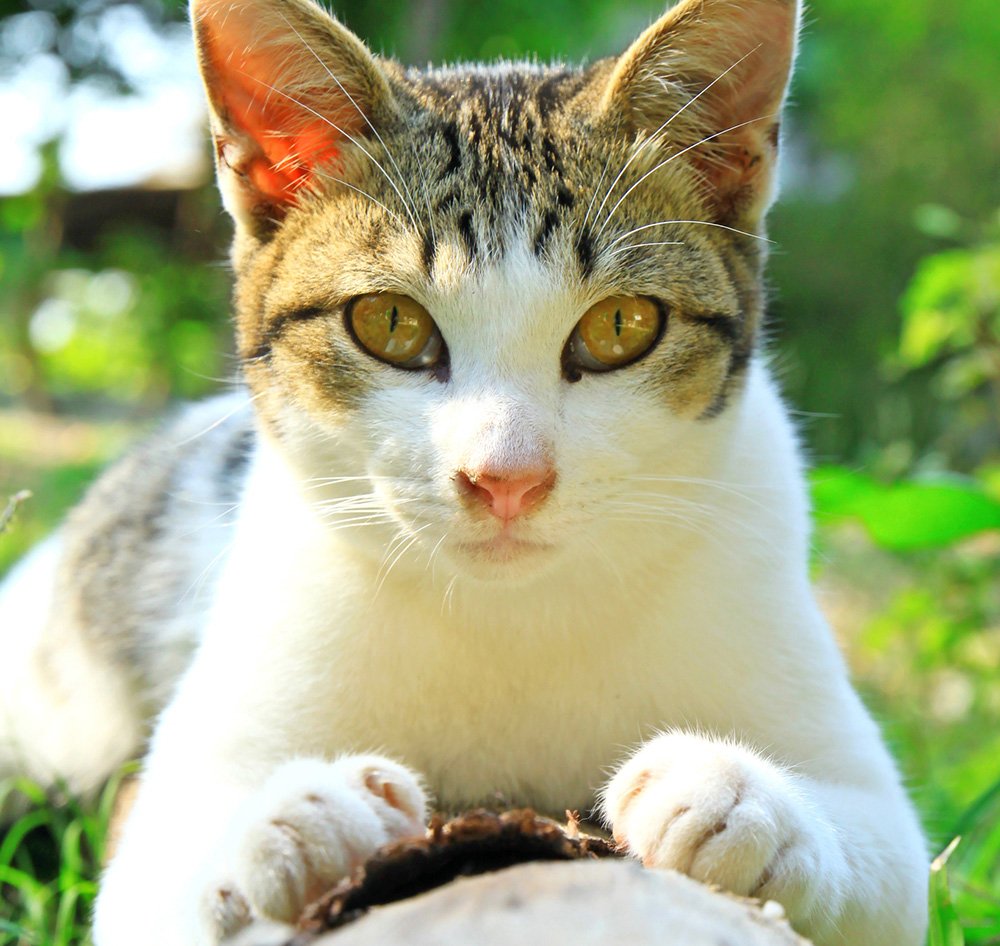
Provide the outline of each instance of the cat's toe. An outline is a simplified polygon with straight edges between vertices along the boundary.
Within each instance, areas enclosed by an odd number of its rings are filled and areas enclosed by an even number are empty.
[[[811,911],[825,862],[824,849],[834,844],[825,826],[814,820],[792,778],[747,749],[683,734],[669,734],[653,740],[628,761],[610,782],[604,794],[603,810],[618,842],[650,867],[674,869],[739,894],[774,897],[795,914]]]
[[[253,921],[253,914],[249,903],[244,895],[233,883],[225,882],[211,885],[204,895],[200,904],[202,916],[202,925],[211,932],[213,942],[226,940],[247,927]]]
[[[386,829],[390,840],[424,833],[428,814],[428,801],[426,793],[418,777],[406,767],[382,756],[372,755],[354,755],[340,759],[336,764],[348,785],[370,805]]]
[[[257,915],[284,922],[295,921],[305,905],[352,871],[387,841],[423,832],[426,798],[415,776],[399,764],[377,756],[357,756],[330,762],[306,759],[289,762],[276,771],[244,811],[234,851],[236,883]]]

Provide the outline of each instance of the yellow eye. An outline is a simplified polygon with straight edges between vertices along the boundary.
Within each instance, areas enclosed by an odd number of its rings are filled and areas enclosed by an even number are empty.
[[[410,369],[430,367],[438,363],[443,349],[443,340],[435,323],[425,308],[410,297],[395,293],[379,293],[358,297],[350,303],[347,313],[348,325],[357,343],[374,357],[399,367]]]
[[[567,355],[568,366],[589,371],[608,371],[631,363],[650,350],[660,336],[663,320],[662,308],[653,300],[647,297],[611,296],[592,306],[579,321],[568,344]]]

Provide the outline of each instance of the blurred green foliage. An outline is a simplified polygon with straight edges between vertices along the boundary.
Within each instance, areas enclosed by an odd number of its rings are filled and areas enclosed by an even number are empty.
[[[953,946],[1000,943],[1000,529],[1000,443],[998,439],[998,341],[1000,277],[995,244],[988,239],[964,248],[932,254],[919,261],[901,297],[902,324],[897,347],[884,361],[893,373],[923,371],[938,399],[937,407],[950,421],[932,450],[947,444],[949,457],[963,456],[979,464],[971,475],[933,474],[894,480],[843,466],[822,466],[812,472],[812,493],[822,549],[832,547],[837,529],[853,522],[863,527],[868,548],[859,557],[868,574],[850,573],[840,576],[856,590],[870,582],[867,610],[848,646],[869,703],[880,717],[912,783],[934,845],[955,839],[948,856],[936,861],[930,879],[930,945]],[[955,890],[950,889],[945,860],[949,861]],[[942,223],[953,219],[951,215],[934,212]]]
[[[867,702],[879,717],[912,787],[935,851],[951,839],[960,839],[950,857],[953,891],[942,860],[932,871],[930,882],[930,944],[984,946],[1000,941],[1000,620],[1000,488],[971,478],[884,482],[841,466],[814,470],[812,496],[825,557],[837,548],[836,532],[850,522],[863,524],[867,541],[852,571],[839,575],[839,591],[867,589],[866,608],[848,645]]]
[[[36,406],[73,405],[99,400],[107,404],[162,406],[171,397],[193,397],[213,389],[227,373],[229,277],[222,267],[205,265],[205,261],[177,244],[182,235],[129,225],[95,232],[92,245],[83,250],[61,241],[63,193],[58,185],[54,151],[47,150],[44,179],[32,192],[5,199],[0,206],[0,271],[4,278],[4,306],[8,316],[0,325],[0,397],[11,401],[21,395]],[[207,193],[185,197],[204,218],[218,214]]]
[[[967,467],[997,457],[1000,426],[1000,213],[996,214],[969,247],[948,250],[923,257],[902,299],[902,327],[898,355],[889,362],[892,372],[919,372],[928,379],[935,408],[941,419],[941,432],[937,444],[945,456]]]
[[[929,946],[962,946],[965,942],[960,919],[953,903],[948,881],[947,862],[955,847],[951,846],[932,863],[929,887],[929,905],[930,919],[928,939]],[[961,843],[959,838],[953,844]]]
[[[912,463],[933,447],[941,447],[951,416],[935,409],[935,392],[927,373],[901,375],[885,369],[883,359],[895,350],[899,324],[898,302],[920,257],[966,241],[962,228],[942,233],[924,211],[927,205],[942,207],[959,219],[979,221],[1000,203],[1000,123],[997,119],[996,89],[1000,87],[1000,22],[994,0],[882,0],[824,0],[809,11],[789,118],[797,168],[789,168],[785,197],[772,214],[772,234],[784,248],[772,260],[771,273],[776,290],[774,312],[786,385],[797,406],[835,416],[810,423],[810,443],[822,459],[869,456],[893,442],[905,463]],[[966,469],[977,458],[943,453],[941,464]]]

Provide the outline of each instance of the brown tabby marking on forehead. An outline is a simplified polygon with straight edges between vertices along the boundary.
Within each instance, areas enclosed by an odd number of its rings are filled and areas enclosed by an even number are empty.
[[[427,199],[435,217],[453,221],[474,263],[478,257],[494,259],[508,252],[512,228],[522,232],[529,223],[534,249],[541,255],[557,222],[577,203],[588,181],[578,173],[569,181],[565,148],[576,148],[582,121],[569,106],[605,67],[582,70],[533,66],[458,67],[421,73],[386,63],[384,67],[393,78],[393,90],[407,112],[411,133],[420,128],[420,149],[425,157]],[[424,257],[432,265],[434,253],[428,252]]]

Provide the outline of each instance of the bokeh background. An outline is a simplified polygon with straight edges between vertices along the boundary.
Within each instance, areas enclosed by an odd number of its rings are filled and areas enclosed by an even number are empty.
[[[933,913],[948,943],[1000,943],[1000,406],[1000,11],[995,0],[814,0],[807,14],[782,155],[783,198],[772,214],[770,352],[811,456],[818,526],[813,567],[826,605],[866,699],[886,728],[924,817],[935,853],[961,833],[950,863],[953,909],[939,871]],[[0,511],[7,495],[32,490],[0,539],[0,572],[53,525],[100,468],[174,400],[208,394],[232,377],[225,252],[230,230],[214,193],[200,92],[183,4],[169,0],[118,3],[107,0],[0,0]],[[491,0],[339,0],[336,11],[373,47],[411,63],[475,58],[591,59],[620,50],[663,9],[652,0]],[[74,942],[80,937],[101,838],[101,815],[94,807],[43,807],[22,831],[0,835],[0,943]]]

